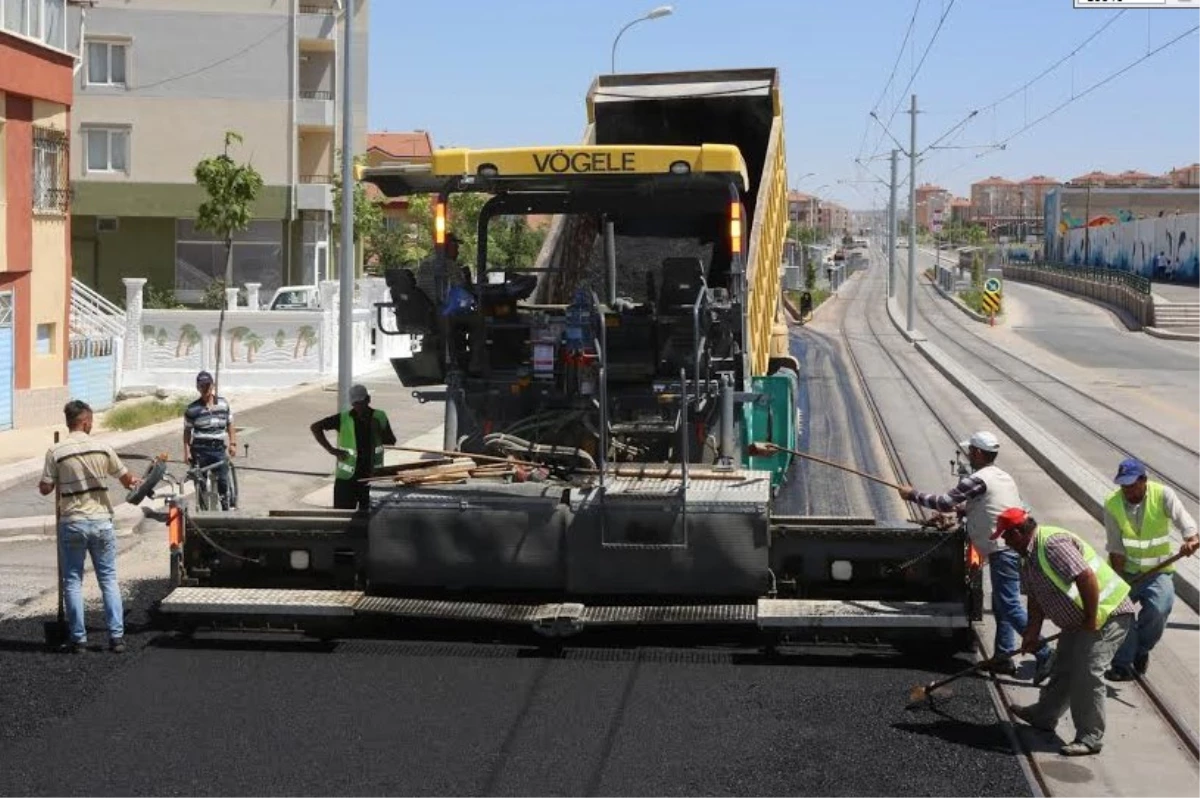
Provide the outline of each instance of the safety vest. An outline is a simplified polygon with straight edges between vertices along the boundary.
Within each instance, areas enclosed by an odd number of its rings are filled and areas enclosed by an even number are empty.
[[[1126,512],[1122,491],[1118,489],[1109,496],[1105,504],[1106,509],[1116,522],[1121,532],[1125,553],[1125,570],[1132,575],[1150,570],[1172,556],[1170,535],[1170,519],[1165,511],[1162,484],[1148,481],[1143,503],[1142,519],[1140,529],[1135,530]],[[1165,573],[1172,573],[1175,569],[1173,565],[1161,569]]]
[[[343,411],[340,415],[340,424],[338,436],[338,447],[349,452],[349,456],[338,460],[335,470],[335,478],[347,480],[354,478],[357,464],[357,444],[355,432],[355,421],[351,411]],[[372,429],[373,455],[373,469],[378,469],[384,464],[384,448],[382,442],[382,430],[388,424],[386,414],[382,411],[374,408]]]
[[[1099,591],[1097,611],[1097,621],[1099,626],[1103,626],[1112,612],[1126,597],[1130,591],[1130,587],[1095,551],[1088,543],[1067,530],[1046,526],[1038,526],[1036,538],[1036,556],[1038,565],[1043,574],[1061,591],[1067,595],[1078,608],[1083,609],[1083,603],[1077,586],[1074,582],[1068,583],[1061,579],[1049,563],[1045,550],[1046,543],[1051,536],[1057,534],[1065,534],[1070,536],[1078,543],[1086,563],[1096,575]]]

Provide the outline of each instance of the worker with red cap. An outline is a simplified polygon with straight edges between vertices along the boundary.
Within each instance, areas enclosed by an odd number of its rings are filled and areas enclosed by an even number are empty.
[[[980,430],[958,445],[967,455],[972,471],[961,476],[956,486],[944,494],[924,493],[907,486],[899,487],[900,498],[940,512],[956,511],[966,522],[966,530],[976,551],[987,558],[991,585],[991,607],[996,626],[993,651],[996,656],[989,668],[992,672],[1012,676],[1016,669],[1011,657],[1018,652],[1019,635],[1026,630],[1027,614],[1021,600],[1019,557],[991,534],[995,527],[997,516],[1006,508],[1023,504],[1014,478],[995,464],[1001,444],[993,432]],[[1039,684],[1049,675],[1053,660],[1051,647],[1044,645],[1034,652],[1036,662],[1033,677],[1034,684]]]
[[[1200,546],[1197,527],[1173,488],[1148,478],[1146,466],[1133,456],[1120,462],[1114,482],[1119,487],[1106,498],[1104,519],[1110,565],[1128,581],[1159,566],[1173,555],[1170,530],[1173,525],[1183,537],[1180,553],[1193,556]],[[1173,565],[1165,565],[1157,574],[1142,580],[1131,590],[1130,599],[1140,606],[1136,619],[1105,677],[1112,681],[1129,681],[1146,673],[1151,651],[1161,638],[1174,602]]]
[[[1064,756],[1093,755],[1101,750],[1105,726],[1106,687],[1102,675],[1131,627],[1134,609],[1128,597],[1130,587],[1087,542],[1065,529],[1039,525],[1023,508],[1011,507],[1000,513],[992,538],[1001,539],[1022,558],[1022,574],[1027,587],[1029,620],[1023,636],[1021,651],[1031,651],[1039,647],[1043,620],[1047,618],[1062,630],[1049,679],[1034,705],[1013,706],[1013,715],[1034,727],[1051,733],[1069,707],[1076,731],[1074,740],[1059,749]]]

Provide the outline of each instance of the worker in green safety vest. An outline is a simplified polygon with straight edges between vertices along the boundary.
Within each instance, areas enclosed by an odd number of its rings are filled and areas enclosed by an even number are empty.
[[[1048,682],[1042,688],[1036,704],[1013,707],[1013,715],[1035,727],[1052,733],[1069,706],[1076,731],[1075,740],[1059,749],[1064,756],[1091,755],[1100,752],[1105,728],[1106,687],[1101,675],[1124,639],[1132,622],[1134,607],[1128,598],[1130,588],[1087,542],[1065,529],[1039,525],[1023,508],[1011,507],[999,514],[993,538],[1003,537],[1006,545],[1022,557],[1022,575],[1027,586],[1029,620],[1023,636],[1021,651],[1030,652],[1041,646],[1041,626],[1046,617],[1062,630]]]
[[[365,386],[357,384],[351,387],[349,394],[352,409],[328,416],[313,423],[309,428],[317,442],[332,455],[338,458],[334,474],[334,507],[340,509],[367,509],[369,505],[369,485],[361,480],[371,477],[383,464],[384,445],[394,445],[397,441],[385,412],[370,407],[370,396]],[[325,434],[328,430],[337,432],[337,446],[331,446]]]
[[[1131,456],[1120,464],[1114,481],[1119,487],[1106,499],[1104,518],[1109,559],[1113,568],[1130,580],[1153,568],[1173,555],[1170,531],[1173,524],[1183,537],[1181,551],[1190,556],[1200,547],[1196,524],[1172,488],[1149,479],[1144,464]],[[1135,621],[1105,676],[1109,681],[1128,681],[1146,673],[1150,652],[1161,638],[1174,602],[1174,566],[1169,566],[1134,586],[1129,597],[1140,606]]]

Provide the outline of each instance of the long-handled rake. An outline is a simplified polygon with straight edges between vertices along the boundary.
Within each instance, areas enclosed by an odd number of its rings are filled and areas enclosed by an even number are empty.
[[[1014,654],[999,654],[976,663],[971,666],[951,675],[924,685],[914,686],[910,691],[908,708],[912,709],[929,699],[933,691],[961,678],[978,672],[986,668],[1011,659]],[[1186,555],[1181,551],[1149,570],[1139,575],[1129,583],[1132,588]],[[1042,640],[1043,644],[1057,640],[1063,633],[1059,632]]]

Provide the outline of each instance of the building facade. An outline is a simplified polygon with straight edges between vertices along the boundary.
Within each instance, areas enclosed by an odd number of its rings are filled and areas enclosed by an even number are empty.
[[[0,430],[58,420],[67,398],[67,357],[71,271],[70,249],[69,132],[71,117],[73,56],[65,50],[65,0],[10,0],[0,10]]]
[[[368,133],[366,143],[366,164],[371,167],[402,165],[427,162],[432,159],[433,145],[432,138],[427,131],[385,132]],[[391,229],[405,221],[408,206],[407,198],[385,198],[373,184],[367,184],[366,189],[368,196],[383,203],[384,226]]]
[[[236,161],[249,161],[265,179],[249,229],[234,238],[234,283],[260,282],[266,292],[282,284],[313,284],[329,275],[333,188],[341,142],[343,12],[339,0],[126,0],[121,3],[71,8],[67,23],[68,47],[79,54],[71,142],[76,155],[70,167],[74,191],[72,251],[77,277],[113,299],[123,296],[122,277],[146,277],[157,291],[173,291],[180,301],[196,303],[213,280],[224,277],[224,245],[194,224],[198,206],[207,196],[195,182],[194,168],[201,159],[222,153],[227,130],[243,137],[230,153]],[[352,152],[365,151],[369,0],[354,0]]]
[[[929,230],[934,217],[940,214],[943,224],[948,224],[950,218],[951,202],[953,198],[952,193],[942,187],[930,184],[923,184],[916,189],[916,222],[919,229]]]

